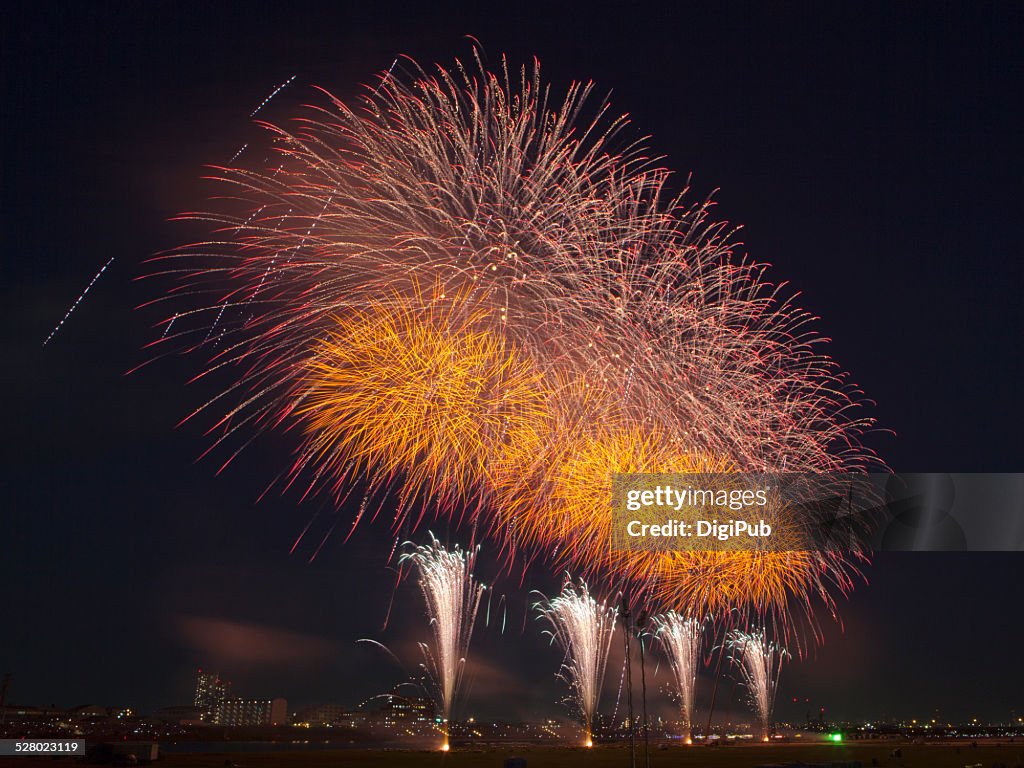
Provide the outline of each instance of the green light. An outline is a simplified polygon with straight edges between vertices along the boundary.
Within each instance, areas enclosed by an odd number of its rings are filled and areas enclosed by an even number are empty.
[[[834,733],[829,736],[831,741],[836,742],[841,742],[843,737],[841,733]]]

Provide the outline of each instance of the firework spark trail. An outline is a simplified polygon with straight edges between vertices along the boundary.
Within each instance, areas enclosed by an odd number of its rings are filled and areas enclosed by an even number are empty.
[[[676,693],[679,699],[681,718],[684,730],[683,735],[685,743],[692,745],[696,678],[700,660],[700,647],[703,630],[703,623],[697,619],[686,618],[675,612],[669,612],[654,619],[655,633],[669,661],[676,684]]]
[[[381,77],[381,82],[374,91],[372,95],[376,96],[380,89],[386,81],[390,78],[393,71],[399,60],[397,56],[390,66],[386,71]]]
[[[779,645],[768,640],[764,630],[745,632],[738,630],[731,630],[726,639],[726,649],[730,652],[732,661],[740,669],[742,681],[747,690],[749,701],[759,721],[762,741],[769,741],[771,717],[774,706],[777,686],[782,666],[789,653]]]
[[[250,113],[249,117],[252,118],[258,113],[280,92],[289,85],[296,79],[297,75],[293,75],[287,80],[278,86]],[[228,164],[235,162],[245,151],[250,144],[246,143],[233,155]]]
[[[820,552],[798,547],[787,553],[630,555],[609,552],[604,481],[610,471],[681,471],[695,466],[745,472],[822,472],[862,470],[876,460],[858,442],[872,422],[854,412],[864,398],[826,354],[812,321],[766,273],[766,267],[737,254],[732,228],[709,219],[710,200],[693,204],[669,192],[669,175],[640,143],[627,144],[607,102],[584,114],[593,86],[574,84],[559,101],[542,82],[538,68],[488,73],[477,58],[477,67],[397,72],[395,63],[355,106],[329,96],[292,130],[268,125],[277,157],[263,169],[219,168],[217,178],[242,209],[182,216],[214,224],[214,238],[158,258],[185,284],[171,296],[246,296],[253,315],[220,319],[222,345],[207,368],[236,367],[238,382],[199,410],[239,397],[228,409],[235,428],[299,428],[304,438],[285,487],[300,475],[340,498],[356,467],[373,485],[399,487],[403,497],[452,516],[463,515],[499,540],[515,563],[541,555],[554,565],[608,584],[625,577],[639,594],[689,615],[722,614],[739,605],[785,628],[794,608],[810,616],[812,600],[834,609],[833,595],[851,590],[863,553]],[[412,503],[398,513],[419,522]],[[403,343],[419,351],[402,355]]]
[[[425,668],[434,683],[438,707],[445,721],[445,740],[442,748],[447,750],[449,726],[455,701],[459,692],[473,629],[481,598],[485,589],[472,575],[477,551],[464,552],[458,547],[447,549],[431,534],[431,544],[416,546],[401,556],[399,563],[408,562],[415,565],[434,637],[433,645],[420,643],[425,659]]]
[[[110,265],[113,261],[115,257],[112,256],[99,270],[94,276],[82,292],[71,305],[64,316],[52,330],[42,344],[44,348],[61,328],[82,301],[93,286]]]
[[[161,339],[166,338],[172,327],[180,315],[176,312],[164,329],[161,335]]]
[[[401,669],[402,666],[401,660],[389,648],[379,641],[369,638],[361,638],[354,641],[357,643],[366,643],[378,647],[392,658]]]
[[[602,689],[608,656],[616,620],[615,608],[599,602],[591,595],[585,582],[580,581],[578,586],[567,579],[559,597],[539,601],[535,606],[540,616],[551,624],[552,629],[544,632],[565,651],[565,655],[560,674],[570,687],[581,718],[586,746],[591,746],[600,694]]]
[[[289,85],[296,79],[297,75],[293,75],[275,88],[250,114],[249,117],[254,117],[279,93]]]
[[[227,306],[227,302],[224,302],[220,307],[214,321],[210,326],[205,337],[204,336],[203,343],[209,340],[210,336],[217,327],[223,315],[224,311]]]

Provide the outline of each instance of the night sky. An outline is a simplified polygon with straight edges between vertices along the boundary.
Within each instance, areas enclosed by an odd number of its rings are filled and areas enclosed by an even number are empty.
[[[204,422],[174,425],[216,390],[216,382],[185,386],[202,359],[165,358],[128,377],[124,372],[146,361],[161,311],[132,309],[162,289],[138,278],[146,258],[195,234],[169,216],[205,206],[212,188],[200,181],[204,163],[226,163],[244,142],[260,139],[247,116],[281,81],[298,76],[266,114],[285,121],[322,86],[347,99],[403,52],[428,65],[469,57],[472,34],[495,65],[505,51],[517,65],[536,55],[555,87],[591,78],[666,162],[701,197],[718,188],[716,216],[743,225],[744,252],[772,264],[834,340],[831,351],[872,399],[882,428],[867,440],[897,471],[1024,471],[1020,441],[1024,264],[1020,251],[1024,6],[1012,3],[750,4],[578,4],[553,13],[542,4],[479,3],[473,12],[424,3],[414,9],[375,0],[350,4],[264,3],[6,4],[2,33],[2,350],[5,405],[0,453],[0,598],[6,609],[0,633],[0,671],[14,673],[7,700],[18,703],[130,705],[142,709],[188,702],[194,667],[217,668],[243,696],[286,696],[292,703],[356,702],[406,679],[427,631],[412,582],[398,587],[389,625],[383,627],[396,576],[384,566],[393,538],[385,525],[368,526],[346,543],[336,535],[310,565],[311,546],[288,550],[310,518],[319,533],[335,515],[323,499],[300,504],[294,494],[258,496],[296,447],[288,435],[259,438],[225,473],[198,457],[209,443]],[[777,717],[799,719],[822,704],[833,717],[1006,718],[1024,711],[1020,666],[1022,554],[888,554],[879,556],[850,600],[841,602],[842,627],[822,615],[825,643],[784,671]],[[494,585],[490,627],[482,619],[473,645],[466,714],[513,719],[565,714],[555,670],[561,657],[524,613],[529,588],[556,590],[558,580],[539,571]],[[41,344],[97,270],[112,256],[116,260],[49,345]],[[610,665],[603,711],[611,711],[622,653]],[[405,671],[380,650],[354,641],[368,637],[388,644],[403,661]],[[466,533],[432,524],[443,538],[465,542]],[[490,583],[498,568],[485,555],[480,575]],[[501,594],[508,594],[508,625],[501,635]]]

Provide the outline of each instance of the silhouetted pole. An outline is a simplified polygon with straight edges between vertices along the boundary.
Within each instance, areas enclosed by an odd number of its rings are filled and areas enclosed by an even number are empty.
[[[720,654],[715,674],[715,681],[709,711],[706,731],[704,739],[706,745],[710,743],[710,738],[712,717],[715,704],[720,677],[721,668],[725,653],[725,647],[723,644]]]
[[[631,632],[630,613],[627,598],[623,594],[620,609],[620,617],[623,627],[624,646],[626,670],[627,702],[629,729],[630,755],[630,762],[631,768],[636,768],[634,721],[632,694],[631,667],[630,645],[629,641]]]
[[[649,728],[646,701],[645,659],[643,633],[648,617],[646,609],[642,609],[637,621],[638,638],[640,646],[641,674],[642,684],[642,711],[644,744],[645,768],[650,768],[649,737]]]

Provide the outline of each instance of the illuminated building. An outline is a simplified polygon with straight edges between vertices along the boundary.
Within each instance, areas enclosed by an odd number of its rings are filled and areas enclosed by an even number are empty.
[[[269,700],[229,698],[218,701],[212,711],[212,723],[223,726],[257,726],[282,725],[287,723],[287,701],[281,697]]]
[[[212,713],[216,705],[220,701],[228,698],[230,694],[230,683],[221,679],[217,673],[209,672],[197,669],[194,705],[207,713]]]
[[[297,723],[304,723],[314,726],[318,726],[331,725],[346,720],[347,712],[345,708],[340,705],[334,704],[326,704],[305,709],[298,713],[295,719]]]

